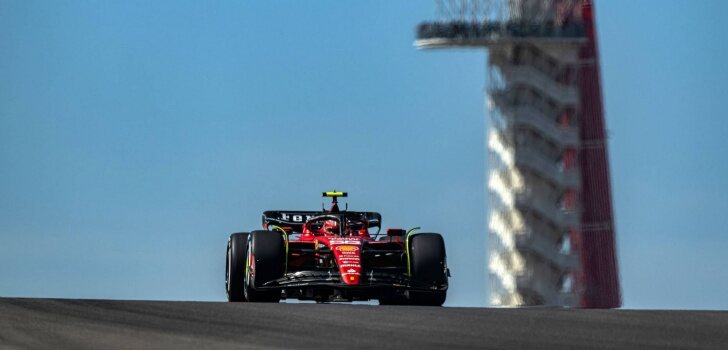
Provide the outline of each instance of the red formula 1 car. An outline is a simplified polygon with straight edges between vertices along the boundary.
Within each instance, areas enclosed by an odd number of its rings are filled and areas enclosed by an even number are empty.
[[[407,231],[400,229],[388,229],[385,236],[379,237],[381,226],[381,214],[374,212],[339,211],[337,197],[347,197],[346,192],[325,192],[323,196],[332,198],[331,210],[313,211],[265,211],[263,215],[263,230],[231,234],[228,242],[226,258],[226,290],[229,301],[274,302],[288,298],[321,302],[365,300],[377,299],[380,304],[399,304],[440,306],[445,302],[449,275],[443,238],[438,233],[412,233],[418,228]]]

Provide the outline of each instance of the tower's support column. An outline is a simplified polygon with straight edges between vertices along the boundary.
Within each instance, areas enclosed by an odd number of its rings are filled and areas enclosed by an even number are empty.
[[[491,119],[488,144],[491,155],[491,168],[488,181],[488,188],[491,194],[491,211],[489,221],[491,244],[489,268],[492,279],[491,302],[496,305],[547,305],[576,306],[578,301],[575,279],[578,267],[577,252],[571,248],[572,236],[579,231],[579,208],[577,199],[580,188],[578,165],[576,159],[579,137],[575,116],[579,103],[576,75],[578,61],[578,46],[523,41],[493,45],[490,49],[488,103]]]

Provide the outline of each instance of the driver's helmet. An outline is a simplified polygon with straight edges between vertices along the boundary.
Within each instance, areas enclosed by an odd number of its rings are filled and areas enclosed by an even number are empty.
[[[338,220],[325,220],[323,226],[321,230],[323,234],[330,235],[339,235],[341,231],[340,226]]]

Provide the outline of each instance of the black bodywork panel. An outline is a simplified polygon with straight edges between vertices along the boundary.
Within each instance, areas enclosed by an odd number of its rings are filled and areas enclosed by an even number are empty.
[[[331,215],[355,218],[362,220],[367,221],[370,228],[381,228],[381,214],[374,212],[366,212],[344,211],[337,213],[333,213],[325,211],[307,211],[285,210],[270,210],[263,213],[262,219],[263,227],[267,227],[270,225],[275,225],[284,229],[289,233],[295,232],[299,233],[303,231],[303,225],[311,218],[322,215]]]

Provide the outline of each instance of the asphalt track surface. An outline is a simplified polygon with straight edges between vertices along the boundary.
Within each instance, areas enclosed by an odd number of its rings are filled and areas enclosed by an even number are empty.
[[[452,308],[331,304],[264,304],[209,302],[133,301],[0,298],[0,349],[13,349],[279,349],[456,349],[460,348],[503,349],[728,349],[728,312],[694,311],[568,310],[544,308],[518,309]]]

